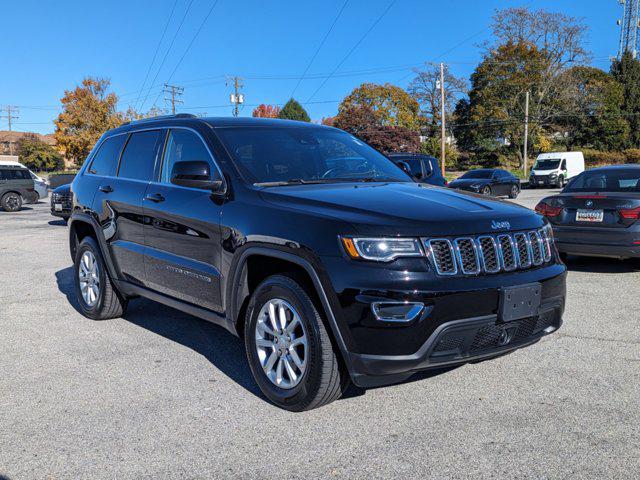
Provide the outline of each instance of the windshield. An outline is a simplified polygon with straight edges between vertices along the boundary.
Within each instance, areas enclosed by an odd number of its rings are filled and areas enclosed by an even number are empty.
[[[383,155],[348,133],[337,130],[317,128],[240,127],[242,128],[221,128],[216,130],[231,154],[236,165],[251,182],[256,184],[279,183],[316,183],[348,181],[392,181],[409,182],[413,181],[406,173]]]
[[[560,164],[561,159],[540,159],[542,160],[537,160],[537,161],[534,167],[534,170],[554,170],[558,168]]]
[[[640,193],[640,169],[617,169],[608,171],[599,171],[585,172],[581,174],[568,184],[564,191],[566,192],[581,191],[626,192]]]
[[[493,173],[493,170],[484,170],[480,169],[482,170],[476,170],[467,172],[460,177],[460,178],[465,179],[484,179],[491,178]]]

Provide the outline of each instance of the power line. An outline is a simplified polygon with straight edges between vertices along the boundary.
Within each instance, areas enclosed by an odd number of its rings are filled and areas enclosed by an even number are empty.
[[[189,12],[194,0],[190,0],[190,1],[178,27],[178,28],[174,34],[169,46],[163,57],[159,67],[152,81],[151,80],[151,85],[154,85],[157,78],[165,62],[167,57],[173,46],[177,36],[180,31]],[[141,111],[147,100],[151,90],[150,88],[145,97],[145,98],[140,106]]]
[[[219,0],[216,0],[211,7],[206,15],[195,33],[192,38],[186,49],[169,76],[167,82],[171,81],[173,76],[179,67],[189,51],[203,28],[208,19],[217,5]],[[155,102],[154,100],[154,106],[157,99],[157,97]]]
[[[347,5],[350,0],[345,0],[345,1],[338,13],[334,19],[329,29],[324,36],[321,42],[315,51],[312,57],[308,63],[302,75],[299,79],[291,93],[289,98],[293,98],[295,92],[306,75],[310,67],[327,39]]]
[[[396,0],[392,0],[388,6],[356,43],[343,58],[334,69],[330,74],[314,92],[307,100],[307,102],[311,101],[315,96],[344,63],[349,57],[368,35],[377,25],[387,13],[396,2]]]
[[[162,33],[159,41],[157,45],[151,62],[146,73],[142,86],[134,103],[134,107],[138,104],[141,94],[144,89],[153,65],[157,57],[158,52],[163,41],[169,25],[174,13],[178,0],[175,0],[169,16],[166,22]]]

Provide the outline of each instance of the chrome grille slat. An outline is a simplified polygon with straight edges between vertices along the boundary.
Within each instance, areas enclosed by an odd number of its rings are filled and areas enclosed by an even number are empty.
[[[490,236],[482,236],[477,239],[478,243],[482,268],[487,273],[496,273],[500,271],[501,267],[497,244],[494,238]]]
[[[463,274],[475,275],[480,273],[480,261],[479,261],[477,248],[473,238],[458,238],[454,240],[455,251],[460,268]]]
[[[428,245],[429,251],[436,268],[438,275],[456,275],[458,272],[456,259],[454,254],[454,250],[450,240],[448,239],[433,239],[428,241]]]
[[[532,258],[533,263],[536,267],[540,265],[544,262],[543,251],[542,240],[539,233],[536,231],[529,231],[528,236],[529,242],[531,246]]]
[[[494,235],[488,234],[475,237],[461,237],[453,239],[444,238],[424,239],[423,242],[438,275],[474,275],[506,272],[540,266],[552,260],[552,237],[546,227],[541,229],[498,234]]]

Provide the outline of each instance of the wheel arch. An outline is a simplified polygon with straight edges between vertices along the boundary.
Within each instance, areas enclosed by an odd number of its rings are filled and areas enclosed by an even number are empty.
[[[112,259],[107,245],[103,235],[100,234],[101,228],[95,219],[86,213],[74,212],[68,220],[69,230],[69,241],[70,253],[72,260],[75,260],[75,255],[79,244],[86,236],[90,236],[94,238],[98,244],[110,278],[117,281],[119,277]]]
[[[270,247],[256,246],[249,246],[240,253],[237,261],[230,271],[231,275],[226,294],[227,316],[228,321],[233,324],[235,331],[241,336],[246,308],[253,289],[260,280],[276,273],[284,273],[305,274],[306,278],[298,277],[298,281],[307,289],[314,289],[310,292],[313,300],[316,300],[325,320],[332,339],[337,347],[340,354],[347,365],[346,356],[348,352],[343,335],[339,327],[326,292],[319,275],[310,260],[291,252]],[[268,269],[260,271],[261,275],[255,276],[250,270],[252,261],[257,259],[266,259],[276,265],[287,265],[293,268],[282,271]]]

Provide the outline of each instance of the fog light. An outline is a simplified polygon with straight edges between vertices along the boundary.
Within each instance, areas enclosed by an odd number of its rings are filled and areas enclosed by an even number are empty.
[[[422,312],[424,308],[424,304],[419,302],[372,302],[371,308],[377,320],[387,322],[398,322],[396,323],[410,322],[417,318]]]

